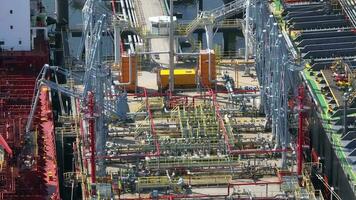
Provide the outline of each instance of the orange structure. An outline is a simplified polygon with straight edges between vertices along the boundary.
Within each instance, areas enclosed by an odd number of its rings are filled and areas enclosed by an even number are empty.
[[[213,50],[210,50],[210,81],[209,78],[209,52],[204,50],[200,52],[199,61],[199,72],[198,74],[200,78],[201,84],[206,87],[211,87],[214,83],[216,79],[216,69],[215,54]]]
[[[120,83],[126,90],[127,91],[135,91],[137,84],[137,61],[136,56],[131,56],[131,58],[130,59],[128,55],[123,55],[121,61],[121,68]],[[131,80],[130,77],[130,61],[131,63]]]

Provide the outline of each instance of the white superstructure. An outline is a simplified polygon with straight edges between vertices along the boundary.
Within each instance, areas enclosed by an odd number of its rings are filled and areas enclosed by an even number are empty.
[[[152,17],[149,17],[150,27],[151,33],[154,34],[168,35],[169,34],[169,30],[170,18],[169,16],[156,16]],[[175,16],[173,18],[174,23],[175,22],[177,21],[177,20]]]
[[[30,18],[30,0],[1,0],[0,3],[0,47],[5,50],[24,51],[31,51],[31,40],[30,31],[31,27]]]

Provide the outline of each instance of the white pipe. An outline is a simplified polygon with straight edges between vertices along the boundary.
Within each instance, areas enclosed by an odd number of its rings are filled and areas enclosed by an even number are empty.
[[[209,82],[212,82],[211,77],[211,51],[212,50],[208,49],[208,74]]]
[[[145,55],[160,54],[167,54],[170,52],[168,51],[159,51],[155,52],[153,51],[151,52],[136,52],[131,54],[136,55]],[[175,53],[175,55],[200,55],[200,53]]]
[[[165,107],[164,108],[164,113],[168,113],[167,114],[172,112]]]
[[[250,0],[246,0],[246,15],[245,24],[246,22],[245,27],[245,59],[246,63],[248,61],[248,57],[249,53],[248,54],[249,49],[248,46],[249,40],[248,33],[249,33],[248,29],[249,23],[250,7]]]
[[[206,25],[205,27],[207,43],[208,57],[208,77],[209,83],[216,83],[216,80],[212,80],[211,71],[211,46],[213,41],[213,37],[212,32],[213,32],[212,25]]]
[[[42,84],[41,82],[38,86],[37,91],[36,93],[34,102],[32,106],[28,120],[26,126],[26,134],[30,132],[31,127],[33,120],[33,119],[37,105],[39,100],[40,92],[42,85]]]
[[[132,19],[134,23],[135,26],[139,26],[138,22],[137,17],[136,11],[133,5],[132,0],[128,0],[128,8],[131,13],[132,11]]]
[[[124,17],[124,19],[128,21],[132,21],[131,14],[128,8],[127,7],[128,11],[127,13],[125,7],[126,9],[126,7],[124,2],[124,0],[122,0],[120,1],[122,9],[122,10]],[[132,50],[134,50],[132,35],[128,35],[128,39],[131,51]],[[127,2],[127,0],[125,0],[125,3],[126,1],[126,5],[128,5]]]
[[[247,97],[256,98],[260,96],[259,94],[232,94],[232,97],[235,98],[242,98]]]
[[[211,73],[211,49],[208,49],[208,63],[209,61],[208,66],[208,78],[210,83],[215,83],[218,81],[216,80],[212,80]]]
[[[120,60],[121,56],[121,38],[120,29],[117,23],[118,23],[116,19],[115,18],[114,25],[114,39],[115,47],[114,45],[115,63],[116,65],[120,64],[121,58]]]
[[[126,8],[125,10],[124,0],[120,0],[120,3],[122,10],[123,15],[125,20],[127,20],[128,16],[127,18]]]
[[[170,0],[170,17],[169,34],[169,72],[169,88],[170,92],[173,92],[174,90],[174,82],[175,84],[174,77],[174,35],[173,24],[174,26],[173,19],[173,0]]]
[[[127,7],[132,16],[133,25],[134,27],[138,27],[139,25],[136,17],[137,15],[135,11],[135,9],[132,3],[132,0],[128,0],[128,7]],[[134,35],[133,38],[134,36],[134,42],[137,43],[139,42],[139,39],[138,35]]]
[[[29,117],[26,126],[25,130],[27,134],[28,132],[29,134],[33,120],[34,115],[36,110],[37,105],[39,100],[40,92],[42,85],[42,81],[40,80],[44,80],[47,72],[47,70],[51,67],[47,64],[45,64],[39,75],[36,80],[36,84],[35,91],[37,88],[37,91],[36,91],[30,112]]]

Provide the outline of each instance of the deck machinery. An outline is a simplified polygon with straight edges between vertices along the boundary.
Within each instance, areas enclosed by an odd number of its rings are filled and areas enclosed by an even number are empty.
[[[224,76],[211,78],[208,67],[205,73],[206,80],[196,79],[197,88],[172,92],[153,92],[137,84],[134,93],[126,94],[134,80],[138,83],[137,73],[132,71],[132,63],[135,63],[135,72],[142,64],[138,61],[132,62],[131,56],[151,55],[156,52],[133,52],[127,49],[129,79],[125,80],[113,76],[120,65],[121,55],[115,53],[115,61],[103,60],[100,56],[100,43],[102,32],[111,32],[113,27],[120,27],[122,31],[129,30],[137,30],[99,1],[87,1],[83,8],[85,63],[85,72],[82,78],[74,73],[59,67],[45,65],[41,75],[63,73],[72,84],[67,86],[55,84],[50,80],[40,79],[39,86],[44,85],[71,98],[72,113],[60,117],[61,121],[57,129],[62,138],[74,137],[74,171],[63,172],[63,187],[69,188],[72,198],[78,185],[82,194],[76,193],[77,198],[90,199],[214,199],[285,199],[291,197],[298,199],[321,199],[331,188],[319,187],[322,191],[314,188],[311,178],[320,175],[321,166],[318,162],[302,164],[303,140],[308,121],[304,117],[303,104],[309,106],[309,101],[303,98],[304,89],[290,92],[290,82],[284,80],[298,76],[291,76],[287,68],[288,53],[279,48],[283,42],[278,33],[278,26],[274,26],[272,35],[276,36],[275,44],[269,58],[274,58],[266,75],[261,74],[261,68],[269,66],[256,58],[256,69],[262,89],[236,90],[228,69]],[[241,1],[233,1],[220,8],[201,15],[188,26],[189,32],[193,32],[198,23],[206,23],[208,48],[206,52],[211,52],[213,20],[224,19],[225,14],[230,17],[242,10],[244,5],[250,5],[249,9],[261,9],[263,14],[269,13],[268,4],[256,2],[241,5]],[[252,42],[258,40],[258,28],[262,29],[264,20],[258,21],[256,16],[246,16],[256,20],[247,25]],[[263,187],[262,192],[249,189],[250,184]],[[116,48],[120,37],[120,31],[116,30],[114,44]],[[205,57],[209,58],[206,66],[216,66],[211,62],[209,53]],[[299,74],[297,65],[293,65],[294,75]],[[203,191],[212,186],[218,189]],[[215,90],[208,87],[216,84]],[[257,30],[252,29],[255,22]],[[337,196],[332,190],[331,195]],[[256,44],[255,50],[260,50]],[[283,60],[278,59],[281,54]],[[269,78],[268,74],[275,75]]]
[[[245,36],[254,52],[255,69],[259,87],[236,88],[229,69],[238,66],[222,66],[211,61],[209,53],[206,71],[204,80],[196,78],[196,89],[157,92],[140,84],[140,78],[137,71],[143,63],[139,61],[141,55],[153,55],[158,52],[144,52],[121,49],[121,32],[126,31],[134,32],[144,41],[161,35],[144,34],[121,16],[115,1],[109,6],[103,1],[86,0],[83,10],[83,37],[80,54],[85,50],[85,59],[80,63],[83,74],[77,74],[64,66],[54,66],[44,65],[37,80],[35,96],[25,131],[28,135],[36,136],[36,129],[33,122],[44,121],[48,131],[54,125],[47,123],[52,117],[48,108],[48,93],[68,96],[66,104],[70,106],[69,112],[62,112],[56,124],[57,160],[62,164],[69,161],[63,159],[67,138],[73,140],[73,167],[69,170],[64,168],[58,176],[62,198],[83,199],[329,199],[355,199],[354,186],[354,168],[355,133],[353,125],[354,87],[353,67],[355,63],[353,5],[347,0],[321,2],[280,0],[268,2],[262,0],[246,1],[236,0],[212,11],[204,12],[183,29],[179,27],[175,33],[180,37],[186,37],[203,24],[206,30],[207,52],[211,52],[213,32],[213,27],[222,20],[243,12],[246,19]],[[101,57],[101,41],[103,36],[113,34],[115,51],[115,61]],[[212,79],[209,67],[216,64],[216,71],[225,71]],[[66,84],[58,84],[54,79],[59,73],[66,77]],[[129,78],[116,77],[122,67]],[[52,132],[40,139],[53,142]],[[53,157],[53,145],[49,145],[51,152],[47,157]],[[123,50],[129,56],[122,60]],[[2,148],[10,154],[6,146],[2,142]],[[56,192],[52,199],[59,199]],[[252,84],[253,79],[245,78]],[[135,63],[134,72],[131,63]]]

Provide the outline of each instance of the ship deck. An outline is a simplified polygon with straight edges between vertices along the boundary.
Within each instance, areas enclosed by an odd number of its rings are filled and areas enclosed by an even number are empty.
[[[351,26],[348,21],[344,20],[334,21],[327,23],[329,20],[333,20],[339,17],[326,14],[324,10],[316,5],[315,8],[311,8],[306,11],[297,8],[303,6],[303,4],[297,4],[289,3],[283,4],[278,0],[271,3],[270,7],[279,24],[280,30],[289,37],[286,39],[291,41],[297,54],[301,56],[305,65],[304,69],[301,74],[314,100],[320,121],[324,130],[332,145],[331,149],[335,152],[341,166],[351,181],[351,188],[356,187],[356,178],[355,163],[350,152],[353,152],[355,147],[351,145],[347,147],[344,145],[350,142],[354,138],[342,139],[344,138],[340,133],[340,126],[334,125],[340,120],[340,111],[343,107],[343,97],[344,91],[339,88],[333,78],[333,73],[329,68],[333,62],[342,57],[352,63],[356,54],[353,48],[352,38],[356,36],[354,32],[350,31]],[[320,151],[325,151],[325,147],[320,149],[320,144],[316,143]],[[326,86],[331,93],[323,91]],[[332,165],[329,162],[325,165]],[[320,73],[321,77],[316,75]],[[321,134],[317,131],[315,134]]]

